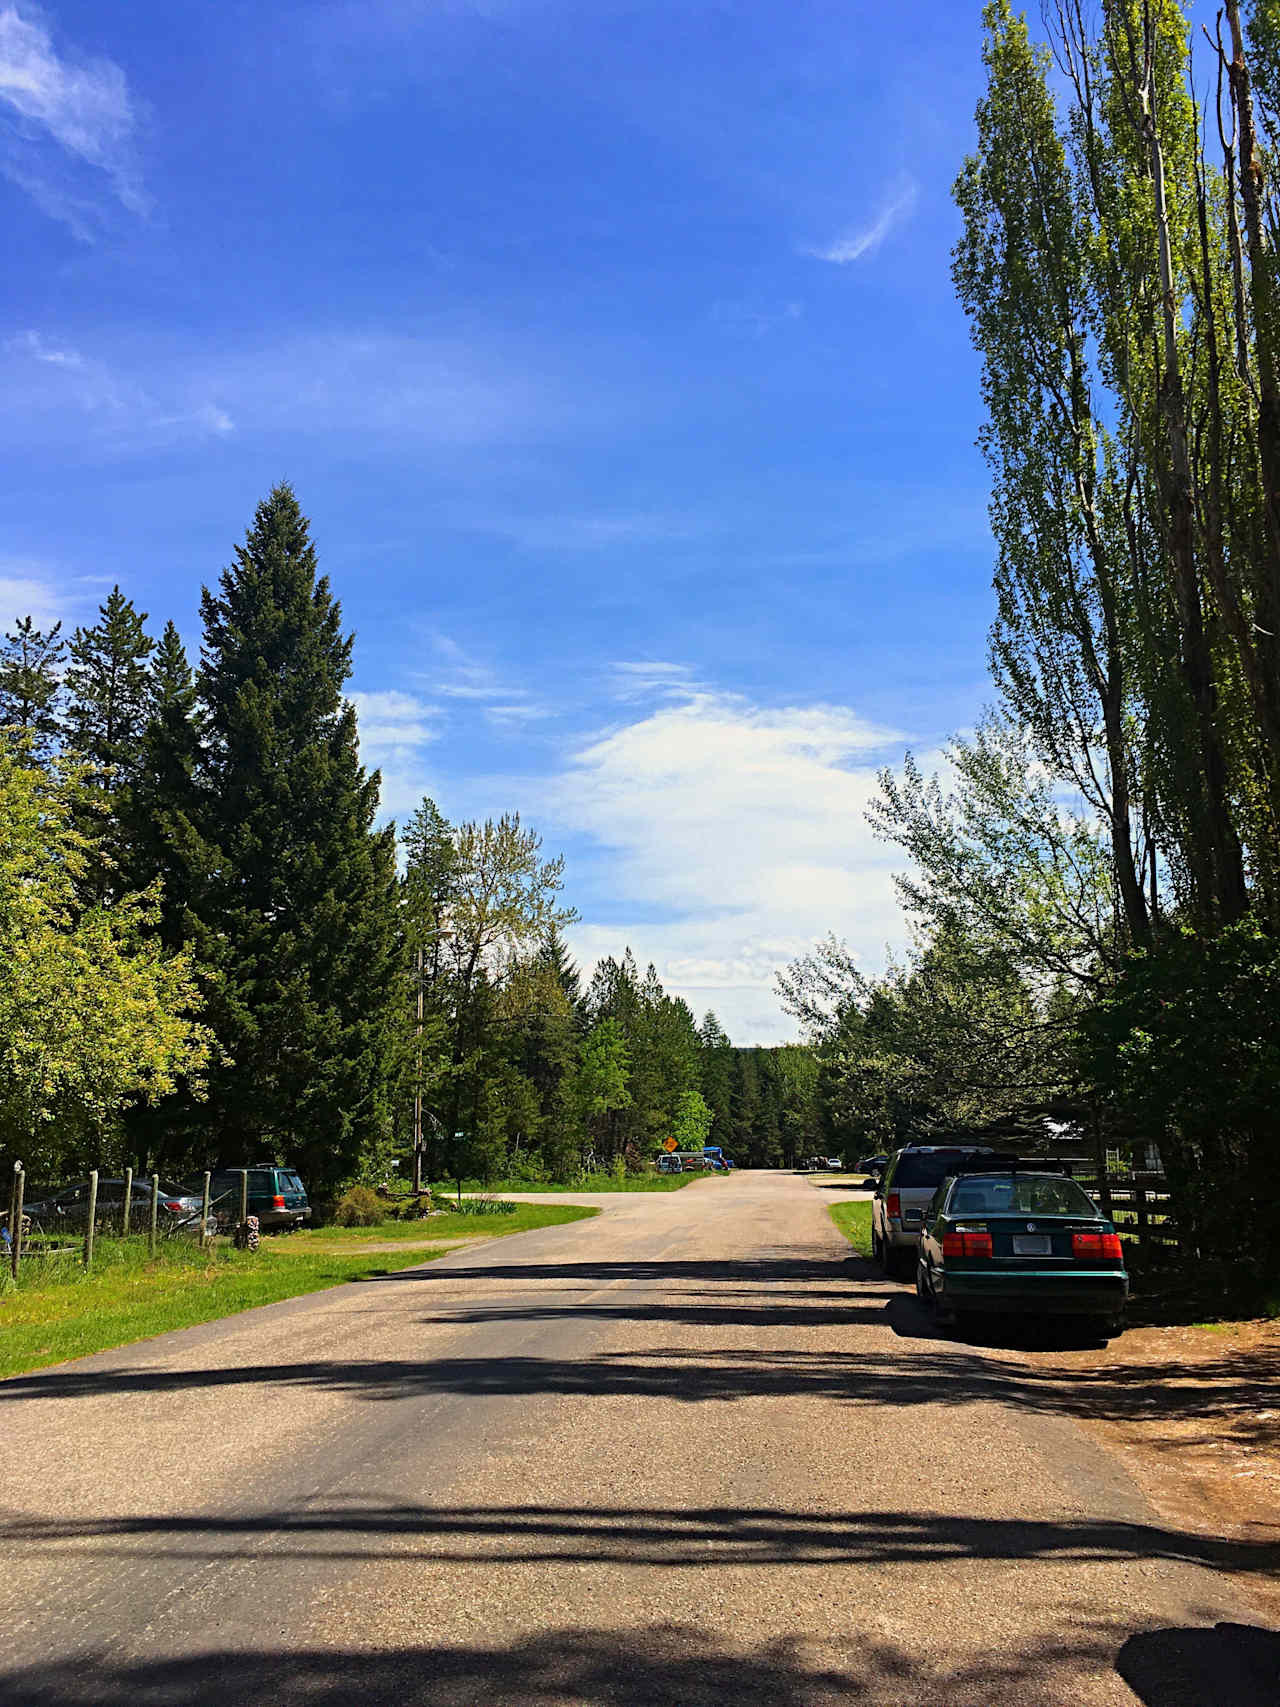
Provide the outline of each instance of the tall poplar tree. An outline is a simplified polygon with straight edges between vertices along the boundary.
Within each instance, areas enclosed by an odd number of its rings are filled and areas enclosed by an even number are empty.
[[[342,693],[350,672],[351,637],[342,633],[340,609],[318,567],[306,520],[291,487],[282,483],[261,503],[235,562],[203,596],[204,650],[199,685],[206,725],[202,773],[193,806],[210,860],[194,901],[200,957],[210,966],[209,1015],[224,1058],[210,1072],[210,1139],[224,1162],[254,1161],[264,1154],[286,1155],[316,1183],[335,1182],[354,1168],[361,1149],[384,1134],[389,1049],[397,978],[394,932],[394,854],[392,833],[373,831],[380,779],[359,765],[355,712]]]

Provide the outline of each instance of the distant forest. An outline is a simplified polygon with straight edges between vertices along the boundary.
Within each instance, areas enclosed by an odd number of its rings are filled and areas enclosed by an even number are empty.
[[[715,1141],[742,1163],[778,1164],[813,1142],[816,1064],[808,1048],[735,1050],[713,1012],[700,1021],[628,952],[603,961],[585,985],[561,934],[576,916],[561,902],[565,870],[515,812],[481,823],[450,824],[427,798],[402,829],[377,827],[378,779],[360,765],[355,711],[345,696],[353,648],[292,489],[281,485],[262,502],[232,565],[202,598],[202,657],[193,665],[171,620],[158,635],[120,587],[70,636],[20,620],[0,653],[0,1150],[41,1178],[127,1165],[166,1173],[275,1158],[295,1164],[320,1191],[408,1170],[417,1151],[421,1174],[573,1180],[587,1168],[638,1170],[670,1135],[684,1148]]]

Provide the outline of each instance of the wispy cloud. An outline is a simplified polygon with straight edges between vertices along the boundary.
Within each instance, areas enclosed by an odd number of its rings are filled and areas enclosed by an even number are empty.
[[[706,528],[685,518],[649,512],[623,514],[500,515],[491,513],[461,517],[458,525],[467,531],[496,536],[523,549],[540,552],[591,552],[696,539]]]
[[[38,627],[49,628],[55,623],[69,619],[73,605],[66,588],[36,565],[20,561],[0,559],[0,631],[7,632],[19,618],[30,616]]]
[[[918,186],[912,181],[907,181],[880,210],[871,222],[849,232],[827,245],[808,250],[813,257],[838,265],[852,264],[876,251],[893,229],[909,217],[917,204],[919,193]]]
[[[35,360],[56,367],[78,369],[84,367],[84,358],[81,353],[71,348],[49,344],[39,332],[28,330],[7,340],[6,348],[16,352],[25,353]]]
[[[172,373],[145,384],[99,358],[37,330],[25,329],[6,337],[0,347],[8,362],[0,363],[0,377],[8,406],[6,415],[30,440],[33,424],[44,418],[63,428],[67,410],[92,418],[116,445],[131,439],[186,435],[223,437],[235,430],[234,420],[226,409],[201,394],[199,379],[193,384]]]
[[[720,300],[712,305],[710,317],[713,323],[727,333],[742,338],[758,341],[782,326],[795,323],[803,319],[803,304],[793,299],[776,306],[766,306],[746,301]]]
[[[654,698],[674,697],[689,700],[702,691],[702,686],[688,666],[681,663],[662,660],[634,660],[630,661],[616,661],[610,666],[616,698],[625,702]]]
[[[411,694],[396,690],[361,691],[349,694],[357,714],[362,763],[381,772],[381,805],[384,815],[404,819],[429,791],[423,763],[423,751],[439,737],[440,709]]]
[[[0,5],[0,105],[8,109],[8,122],[0,130],[0,170],[30,194],[48,214],[65,222],[81,239],[90,240],[100,216],[100,196],[95,187],[105,180],[113,198],[131,212],[143,215],[150,205],[141,184],[135,141],[137,116],[124,73],[112,60],[58,52],[44,17],[31,6]]]

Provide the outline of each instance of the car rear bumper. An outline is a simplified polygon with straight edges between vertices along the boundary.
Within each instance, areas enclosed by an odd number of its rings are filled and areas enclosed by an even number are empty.
[[[1081,1273],[1059,1270],[1055,1271],[1025,1271],[1015,1274],[996,1271],[947,1273],[938,1277],[937,1291],[940,1302],[951,1309],[1008,1313],[1116,1316],[1123,1310],[1128,1294],[1128,1276],[1122,1271],[1094,1271]]]
[[[917,1227],[906,1228],[896,1222],[888,1221],[885,1243],[894,1249],[918,1249],[921,1239],[921,1229]]]
[[[249,1212],[258,1216],[260,1229],[267,1230],[273,1228],[291,1227],[300,1225],[311,1218],[311,1208],[278,1210],[272,1209],[254,1210],[251,1203]]]

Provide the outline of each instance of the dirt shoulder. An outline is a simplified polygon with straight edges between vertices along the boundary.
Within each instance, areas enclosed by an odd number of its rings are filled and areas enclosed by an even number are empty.
[[[1134,1328],[1105,1349],[1064,1352],[1033,1360],[1036,1380],[1067,1391],[1058,1400],[1121,1457],[1162,1516],[1204,1534],[1230,1541],[1246,1540],[1267,1550],[1248,1585],[1270,1617],[1280,1617],[1280,1321],[1248,1321],[1204,1326]]]

